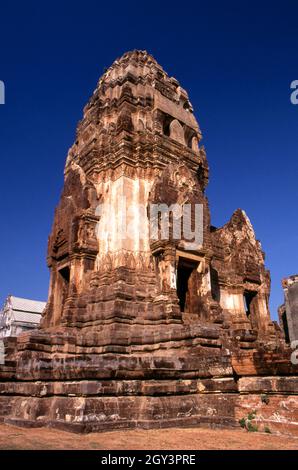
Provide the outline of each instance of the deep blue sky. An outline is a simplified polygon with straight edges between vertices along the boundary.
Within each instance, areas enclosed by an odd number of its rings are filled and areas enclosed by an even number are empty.
[[[272,272],[271,314],[276,318],[276,309],[283,299],[280,283],[282,277],[298,272],[298,222],[297,217],[298,187],[298,107],[290,103],[290,83],[298,77],[298,1],[269,2],[265,1],[217,2],[205,1],[175,2],[104,2],[86,1],[82,2],[69,1],[51,2],[0,2],[0,79],[6,84],[6,104],[0,107],[0,155],[1,159],[0,304],[8,294],[46,300],[49,276],[46,264],[46,248],[54,211],[63,183],[63,170],[66,154],[74,139],[76,125],[82,114],[82,110],[104,69],[127,50],[145,49],[151,52],[169,74],[175,76],[188,91],[203,133],[210,169],[210,184],[208,190],[213,224],[219,226],[226,222],[236,208],[241,207],[247,212],[266,253],[267,266]]]

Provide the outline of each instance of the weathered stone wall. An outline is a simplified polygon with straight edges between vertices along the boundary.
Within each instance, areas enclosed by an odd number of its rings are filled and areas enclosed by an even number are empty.
[[[2,339],[0,339],[0,364],[4,364],[4,343]]]
[[[283,279],[282,284],[284,290],[285,302],[279,309],[279,316],[280,324],[282,328],[284,337],[288,343],[298,340],[298,275],[294,275],[287,278]]]

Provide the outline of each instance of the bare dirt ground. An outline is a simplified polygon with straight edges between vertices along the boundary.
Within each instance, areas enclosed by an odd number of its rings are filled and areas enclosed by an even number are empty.
[[[26,429],[0,424],[0,450],[7,450],[27,449],[36,450],[53,450],[57,449],[74,450],[170,450],[199,450],[256,449],[281,450],[298,449],[298,439],[290,437],[260,433],[250,433],[241,429],[237,430],[194,428],[177,428],[153,430],[127,430],[81,435],[46,428]]]

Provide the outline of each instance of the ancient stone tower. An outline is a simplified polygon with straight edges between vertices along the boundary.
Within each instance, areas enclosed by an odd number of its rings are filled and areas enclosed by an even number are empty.
[[[132,51],[117,59],[100,80],[78,126],[76,140],[67,157],[64,187],[49,240],[48,263],[51,273],[49,298],[40,329],[7,343],[6,362],[0,369],[0,409],[6,421],[17,424],[58,426],[80,431],[139,426],[145,427],[196,424],[236,425],[250,407],[259,410],[264,423],[271,420],[277,427],[276,413],[281,413],[289,429],[297,418],[297,382],[294,365],[290,362],[291,350],[286,346],[277,326],[271,322],[268,307],[270,276],[264,265],[264,255],[248,218],[242,210],[236,210],[228,223],[221,228],[212,227],[205,190],[208,180],[208,165],[204,148],[200,145],[201,134],[187,93],[174,78],[170,78],[151,55],[143,51]],[[168,213],[151,215],[151,207],[170,207]],[[190,237],[182,229],[179,237],[174,236],[174,226],[184,228],[188,225]],[[271,395],[270,406],[259,398],[264,391]],[[168,223],[168,234],[163,234],[163,216]]]

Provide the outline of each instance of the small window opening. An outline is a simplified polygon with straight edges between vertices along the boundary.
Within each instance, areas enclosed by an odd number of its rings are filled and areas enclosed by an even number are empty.
[[[65,282],[66,283],[68,284],[70,280],[70,270],[68,266],[65,267],[59,270],[59,273],[62,277]]]
[[[247,317],[249,318],[251,314],[251,304],[254,298],[256,297],[257,293],[255,292],[250,291],[246,291],[243,296],[244,298],[244,304]]]

